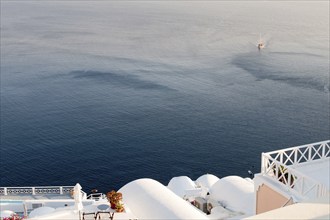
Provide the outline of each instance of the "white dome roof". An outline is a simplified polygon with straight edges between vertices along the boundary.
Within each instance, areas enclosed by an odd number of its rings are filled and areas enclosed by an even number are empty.
[[[211,219],[217,219],[215,220],[223,219],[227,219],[233,216],[235,216],[235,213],[233,213],[220,206],[212,208],[210,215],[207,216]]]
[[[10,210],[0,210],[0,218],[5,218],[9,217],[14,214],[16,213]]]
[[[196,185],[189,177],[185,176],[178,176],[180,177],[175,177],[171,179],[167,187],[176,194],[182,198],[186,195],[186,191],[188,190],[192,190],[196,188]]]
[[[33,210],[31,212],[29,215],[29,218],[33,218],[39,216],[47,215],[54,212],[55,210],[54,208],[45,206],[44,207],[40,207]]]
[[[201,176],[195,181],[197,185],[202,187],[209,188],[210,188],[220,179],[216,176],[211,174],[206,174]]]
[[[238,212],[242,212],[245,214],[254,214],[254,184],[249,181],[238,176],[229,176],[223,178],[219,180],[211,187],[210,191],[210,199],[220,202],[224,207],[233,211]]]
[[[186,220],[195,219],[202,219],[200,220],[208,219],[206,215],[194,207],[186,201],[179,197],[170,190],[167,187],[156,181],[151,179],[138,179],[127,184],[119,190],[123,195],[123,200],[124,204],[129,208],[133,215],[140,219],[188,219]]]

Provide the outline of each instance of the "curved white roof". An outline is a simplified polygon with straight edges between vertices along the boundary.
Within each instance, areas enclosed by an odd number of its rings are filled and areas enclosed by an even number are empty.
[[[30,217],[29,215],[29,220],[56,220],[54,219],[60,220],[58,219],[64,220],[68,220],[79,219],[79,212],[75,212],[72,210],[55,210],[55,211],[48,214],[38,216],[34,217]]]
[[[220,202],[224,207],[233,211],[237,212],[241,212],[245,214],[254,214],[254,205],[255,201],[254,196],[254,184],[249,181],[238,176],[230,176],[222,178],[218,181],[211,187],[210,191],[210,199]]]
[[[186,195],[186,191],[188,190],[192,190],[196,188],[196,185],[189,177],[185,176],[180,176],[178,177],[173,177],[170,181],[167,187],[177,195],[181,197],[182,198]]]
[[[0,210],[0,218],[4,218],[9,217],[14,214],[16,213],[10,210]]]
[[[195,181],[197,185],[202,187],[209,188],[210,188],[220,179],[216,176],[211,174],[206,174],[201,176]]]
[[[47,215],[54,212],[55,210],[54,208],[45,206],[44,207],[40,207],[33,210],[31,212],[29,215],[29,218],[33,218],[39,216]]]
[[[232,212],[220,206],[212,208],[210,215],[208,215],[209,219],[217,219],[215,220],[223,219],[227,219],[231,217],[233,217],[237,214],[234,212]]]
[[[150,179],[138,179],[127,184],[118,191],[123,192],[123,201],[124,203],[138,219],[190,219],[208,219],[206,215],[190,204],[182,199],[165,186],[158,182],[154,180]]]

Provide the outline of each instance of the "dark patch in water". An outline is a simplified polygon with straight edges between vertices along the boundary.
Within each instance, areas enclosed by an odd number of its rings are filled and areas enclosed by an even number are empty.
[[[324,56],[316,54],[310,53],[305,53],[289,52],[270,52],[270,54],[282,55],[295,56],[306,56],[313,57],[324,58]]]
[[[309,72],[304,68],[306,64],[302,62],[299,70],[294,69],[293,65],[296,65],[296,63],[290,63],[290,56],[283,57],[279,56],[274,56],[274,54],[281,55],[299,55],[303,56],[307,55],[303,53],[267,52],[263,51],[259,53],[252,53],[242,54],[237,56],[233,59],[231,63],[237,67],[242,69],[257,78],[258,81],[263,80],[270,80],[282,82],[294,86],[314,89],[325,92],[329,92],[329,84],[324,83],[311,72]],[[306,73],[297,75],[299,71]],[[315,57],[323,57],[321,56],[315,55]],[[310,54],[306,56],[311,56]]]
[[[106,83],[110,83],[115,85],[128,87],[138,89],[143,89],[164,90],[173,90],[168,87],[163,85],[162,85],[149,81],[141,79],[135,75],[131,75],[123,73],[106,72],[94,71],[83,71],[77,70],[79,71],[74,71],[70,72],[70,76],[71,75],[76,79],[86,79],[95,80],[99,82]]]

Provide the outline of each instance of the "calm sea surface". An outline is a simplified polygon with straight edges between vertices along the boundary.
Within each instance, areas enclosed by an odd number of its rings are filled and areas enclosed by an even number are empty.
[[[239,2],[166,2],[44,1],[1,1],[1,186],[53,185],[74,185],[78,181],[86,192],[95,187],[104,192],[120,187],[132,180],[146,177],[155,179],[165,184],[174,176],[186,175],[194,179],[208,172],[221,177],[229,175],[248,176],[247,170],[260,172],[260,156],[262,152],[329,139],[329,2],[274,2]],[[258,52],[256,45],[260,32],[266,44],[266,48]]]

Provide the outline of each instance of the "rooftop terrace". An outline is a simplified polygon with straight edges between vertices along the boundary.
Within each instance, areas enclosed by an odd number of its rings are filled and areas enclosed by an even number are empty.
[[[305,145],[279,150],[262,154],[262,164],[261,175],[270,180],[277,183],[298,200],[303,200],[323,197],[324,196],[329,196],[330,192],[329,176],[330,170],[330,140],[321,142]]]
[[[311,178],[327,187],[329,190],[330,188],[330,171],[329,173],[330,167],[330,159],[328,156],[328,158],[320,160],[318,160],[308,163],[304,163],[300,164],[294,168],[297,170],[297,171]]]

